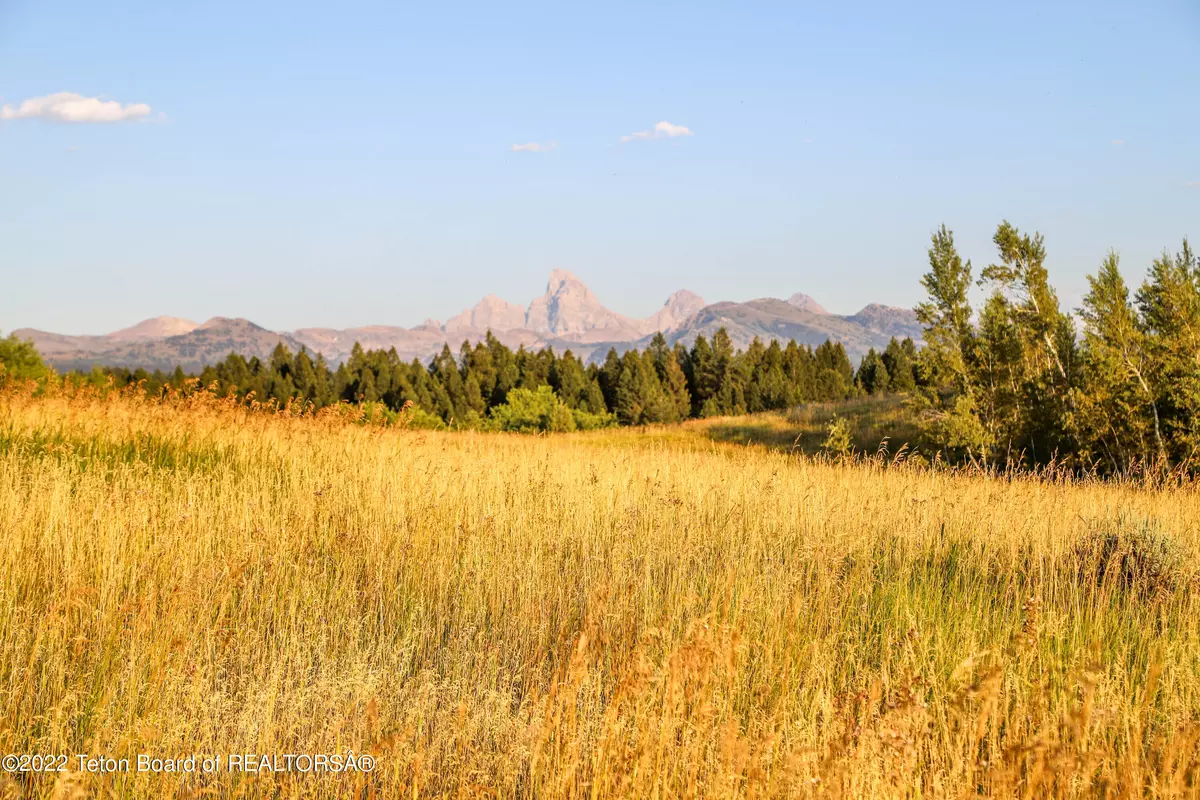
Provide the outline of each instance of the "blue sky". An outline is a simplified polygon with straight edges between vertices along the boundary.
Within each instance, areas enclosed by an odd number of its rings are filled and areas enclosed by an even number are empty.
[[[522,304],[541,292],[551,268],[572,269],[615,311],[648,315],[675,289],[690,288],[712,302],[807,292],[835,312],[851,312],[871,301],[906,306],[918,301],[929,233],[945,221],[978,269],[992,259],[990,236],[1000,219],[1045,233],[1052,277],[1066,306],[1075,306],[1108,247],[1118,249],[1131,279],[1160,251],[1200,232],[1200,4],[1189,0],[1139,2],[702,3],[508,4],[53,2],[0,0],[0,133],[0,330],[29,326],[69,333],[105,332],[150,316],[244,316],[272,328],[416,323],[452,315],[490,291]],[[62,107],[36,101],[63,91],[118,104],[73,106],[83,118],[131,116],[126,121],[64,122],[46,118]],[[688,129],[684,134],[620,141],[661,121]],[[539,152],[512,150],[529,142],[546,146]]]

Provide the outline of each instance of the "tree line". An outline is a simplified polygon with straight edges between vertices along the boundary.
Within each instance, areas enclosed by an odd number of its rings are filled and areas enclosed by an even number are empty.
[[[491,334],[473,346],[465,341],[456,355],[447,345],[429,364],[401,360],[395,350],[365,350],[356,344],[348,360],[332,369],[321,356],[277,347],[269,360],[232,355],[202,371],[198,382],[244,399],[325,406],[344,402],[362,404],[386,415],[404,412],[416,424],[520,430],[554,430],[674,422],[688,418],[752,413],[884,392],[905,393],[918,413],[927,449],[940,450],[947,458],[994,466],[1056,463],[1120,473],[1160,466],[1200,470],[1200,261],[1185,239],[1179,252],[1165,252],[1151,264],[1141,285],[1132,290],[1122,275],[1118,255],[1110,252],[1093,276],[1076,319],[1062,309],[1049,279],[1043,235],[1023,233],[1005,220],[995,231],[996,261],[975,274],[944,225],[933,234],[922,284],[929,297],[915,309],[924,330],[924,347],[893,339],[883,351],[870,350],[855,369],[841,344],[828,341],[816,347],[756,339],[744,350],[736,350],[725,329],[671,347],[660,333],[644,350],[610,351],[601,364],[587,364],[569,351],[510,349]],[[152,392],[187,384],[190,376],[113,367],[66,379],[122,386],[141,382]],[[39,379],[49,373],[31,344],[0,338],[0,375]],[[981,288],[984,300],[974,305],[971,295]]]
[[[447,344],[429,363],[402,360],[394,349],[366,350],[356,343],[347,359],[335,368],[303,349],[294,354],[280,343],[268,360],[232,354],[195,376],[200,385],[244,399],[304,404],[317,408],[343,402],[361,404],[385,414],[407,413],[409,424],[522,430],[565,430],[675,422],[690,418],[741,414],[788,408],[802,403],[839,400],[862,394],[913,391],[917,380],[917,348],[911,339],[892,340],[883,352],[870,351],[856,371],[842,344],[828,341],[816,347],[756,339],[744,350],[737,350],[723,327],[710,338],[698,336],[689,348],[678,342],[671,347],[660,332],[644,350],[610,351],[601,364],[586,364],[570,351],[511,349],[490,333],[474,345],[464,342],[456,355]],[[68,378],[121,387],[141,382],[151,392],[182,388],[194,379],[178,368],[171,374],[126,368],[100,368]]]
[[[926,332],[918,366],[920,378],[917,399],[929,439],[959,458],[992,465],[1047,463],[1052,460],[1121,473],[1157,465],[1194,470],[1200,466],[1200,262],[1185,239],[1179,253],[1166,252],[1152,263],[1142,284],[1132,293],[1121,273],[1118,254],[1110,252],[1095,275],[1088,276],[1089,289],[1079,310],[1082,332],[1061,308],[1048,274],[1043,236],[1024,234],[1005,220],[993,236],[998,258],[974,279],[972,265],[958,254],[952,233],[943,226],[932,236],[928,271],[921,280],[929,298],[915,309]],[[968,298],[973,285],[984,289],[985,300],[976,309]]]

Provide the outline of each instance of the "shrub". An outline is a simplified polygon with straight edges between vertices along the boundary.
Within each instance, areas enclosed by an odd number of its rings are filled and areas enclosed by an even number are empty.
[[[425,430],[444,430],[447,426],[441,417],[418,406],[412,405],[402,412],[402,425],[410,429]]]
[[[575,423],[576,429],[584,431],[606,428],[618,426],[618,421],[615,415],[609,412],[593,413],[578,409],[573,409],[572,413]]]
[[[827,427],[827,437],[822,446],[827,452],[841,456],[847,456],[852,451],[852,439],[848,422],[844,418],[834,415]]]
[[[7,380],[40,380],[50,375],[51,371],[44,363],[32,342],[19,339],[13,333],[6,338],[0,337],[0,382]]]
[[[568,432],[576,429],[576,420],[571,411],[554,393],[551,387],[544,385],[534,390],[522,388],[508,392],[507,402],[493,408],[490,413],[492,428],[496,430],[530,433],[537,432]]]
[[[1121,591],[1141,595],[1150,595],[1161,592],[1171,592],[1192,580],[1192,558],[1183,545],[1148,521],[1137,522],[1120,519],[1115,523],[1089,533],[1077,544],[1074,553],[1082,579],[1099,587],[1109,585]]]

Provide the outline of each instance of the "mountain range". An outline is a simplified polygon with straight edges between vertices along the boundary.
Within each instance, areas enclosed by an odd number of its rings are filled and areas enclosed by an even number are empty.
[[[32,340],[45,358],[58,369],[88,369],[94,364],[169,370],[180,364],[186,371],[196,371],[234,352],[265,359],[280,342],[295,352],[302,346],[336,364],[346,359],[356,341],[365,349],[394,348],[403,360],[431,358],[448,343],[455,351],[464,340],[474,343],[484,338],[489,330],[509,347],[570,349],[588,362],[601,360],[609,349],[643,348],[658,331],[670,342],[692,342],[698,334],[709,337],[724,326],[736,346],[743,349],[755,338],[789,340],[815,346],[829,339],[841,342],[855,362],[870,348],[884,348],[891,337],[920,339],[923,332],[912,310],[873,304],[849,316],[830,314],[810,296],[795,293],[787,300],[769,298],[709,304],[693,292],[682,290],[671,295],[656,313],[642,319],[625,316],[606,308],[585,284],[567,270],[552,271],[544,294],[523,307],[491,294],[444,323],[431,319],[413,328],[379,325],[345,329],[303,328],[289,332],[273,332],[244,319],[215,317],[202,324],[173,317],[156,317],[108,334],[72,336],[26,328],[13,331],[19,338]]]

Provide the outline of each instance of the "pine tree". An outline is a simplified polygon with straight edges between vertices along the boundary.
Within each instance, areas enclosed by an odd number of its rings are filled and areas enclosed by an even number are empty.
[[[617,354],[615,348],[610,348],[603,363],[598,372],[598,380],[607,410],[616,413],[617,391],[621,375],[622,368],[621,359]]]
[[[322,354],[318,353],[314,366],[313,398],[315,405],[319,408],[327,406],[335,401],[332,383],[332,374]]]
[[[549,375],[554,358],[553,350],[548,347],[536,352],[530,352],[521,347],[518,351],[516,360],[520,376],[518,382],[518,387],[534,389],[543,385],[549,385]]]
[[[893,336],[881,357],[889,376],[889,390],[896,393],[912,393],[916,388],[916,350],[915,345],[911,339],[906,337],[903,344]]]
[[[293,359],[290,369],[293,376],[293,382],[298,397],[315,405],[317,401],[317,379],[313,363],[306,350],[303,346]]]
[[[890,384],[890,375],[883,360],[874,348],[870,348],[861,362],[855,378],[856,385],[865,393],[871,395],[881,394],[888,391]]]
[[[698,337],[692,353],[695,372],[696,391],[700,405],[698,416],[718,416],[734,413],[740,399],[741,387],[735,386],[732,371],[734,348],[727,332],[722,326],[714,335],[710,350],[702,337]]]
[[[586,400],[586,378],[582,364],[569,349],[564,352],[563,356],[555,360],[551,366],[548,378],[549,384],[560,398],[569,408],[574,409],[580,408]]]
[[[632,352],[633,357],[641,362],[641,373],[642,393],[645,400],[645,411],[643,419],[644,423],[672,423],[680,419],[676,404],[676,399],[664,387],[659,376],[656,354],[648,350],[640,354],[636,350]],[[665,358],[669,359],[669,352],[664,349]]]
[[[436,358],[431,362],[430,373],[436,386],[440,386],[446,395],[446,401],[436,400],[443,408],[438,409],[445,421],[449,422],[451,418],[465,416],[468,410],[465,389],[457,363],[447,343]]]
[[[691,414],[691,400],[687,385],[687,378],[680,364],[679,354],[682,348],[675,350],[668,348],[665,338],[660,331],[652,339],[647,352],[651,356],[658,381],[670,404],[672,410],[665,416],[664,421],[673,421],[685,419]]]
[[[815,360],[810,347],[798,345],[795,341],[790,340],[783,352],[783,370],[793,402],[810,402],[816,400],[815,373]]]
[[[813,351],[815,399],[819,401],[839,400],[850,396],[854,386],[854,369],[842,344],[828,339]]]
[[[598,415],[607,413],[608,409],[606,408],[602,391],[597,377],[593,376],[587,379],[583,394],[583,398],[580,409],[590,414]]]
[[[516,363],[516,358],[512,351],[500,341],[489,331],[486,336],[486,341],[495,375],[495,381],[492,385],[491,394],[488,400],[489,408],[505,403],[509,392],[516,386],[520,378],[520,372]]]
[[[763,394],[763,367],[766,356],[766,348],[756,335],[747,349],[741,356],[742,365],[748,374],[745,390],[745,405],[748,413],[758,413],[767,409]]]
[[[464,399],[464,413],[469,413],[473,411],[477,414],[482,415],[487,411],[487,406],[476,374],[472,373],[468,373],[466,378],[463,383]]]
[[[765,352],[757,373],[752,380],[760,386],[759,391],[763,408],[771,410],[784,409],[793,406],[796,402],[792,385],[788,380],[784,368],[785,356],[778,340],[772,339]]]
[[[621,425],[637,425],[645,423],[646,406],[648,401],[644,367],[641,359],[632,351],[628,351],[620,360],[620,370],[616,385],[614,401],[614,412]]]
[[[280,341],[273,350],[270,363],[270,371],[280,378],[286,378],[291,376],[292,362],[292,355],[288,348]]]
[[[376,402],[378,398],[375,385],[374,373],[368,366],[364,366],[360,374],[355,394],[355,401],[359,403],[365,403]]]

